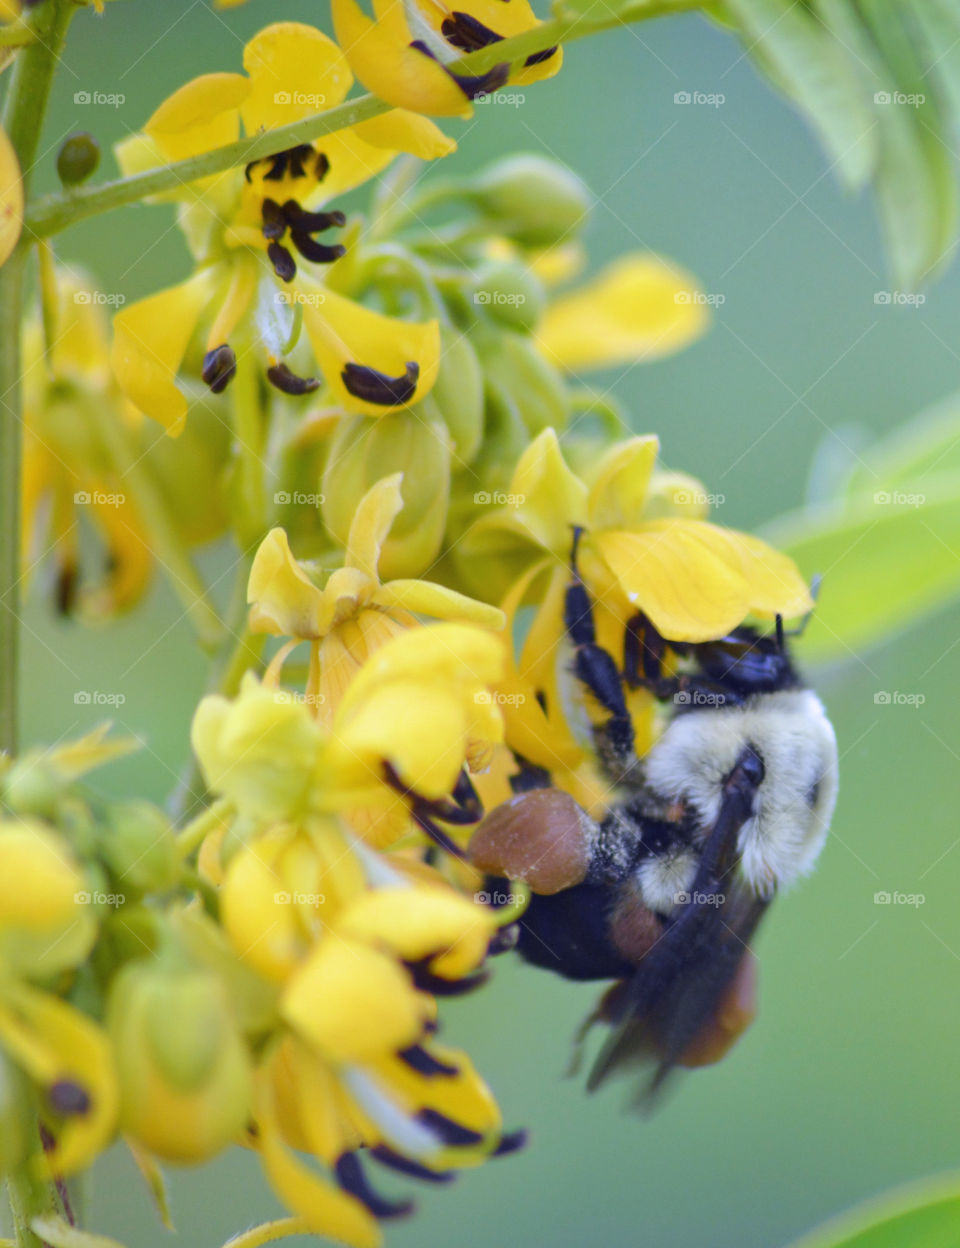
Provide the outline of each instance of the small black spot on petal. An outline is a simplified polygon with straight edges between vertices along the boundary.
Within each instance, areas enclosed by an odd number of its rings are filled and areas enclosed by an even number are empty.
[[[414,1071],[426,1077],[451,1076],[458,1074],[458,1067],[443,1062],[436,1058],[425,1048],[417,1043],[397,1052],[397,1056]]]
[[[80,1117],[89,1113],[92,1105],[89,1093],[77,1082],[67,1077],[55,1081],[48,1089],[48,1102],[53,1112],[62,1117]]]

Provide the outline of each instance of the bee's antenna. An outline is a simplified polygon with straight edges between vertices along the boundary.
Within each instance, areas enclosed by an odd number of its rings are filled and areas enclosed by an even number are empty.
[[[571,527],[573,532],[573,539],[570,559],[571,569],[575,577],[579,580],[579,574],[577,566],[578,553],[579,545],[584,531],[583,526],[573,524]]]
[[[781,653],[784,649],[784,642],[785,636],[783,624],[783,619],[782,615],[778,613],[775,618],[776,637],[777,647]]]
[[[810,589],[810,595],[815,605],[803,616],[798,626],[783,635],[779,616],[778,618],[778,641],[782,647],[782,636],[798,637],[803,634],[815,611],[822,581],[822,575],[818,573],[811,578]]]

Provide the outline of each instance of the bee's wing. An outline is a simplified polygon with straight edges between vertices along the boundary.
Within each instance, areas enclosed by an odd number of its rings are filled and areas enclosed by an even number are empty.
[[[731,985],[767,904],[745,883],[740,872],[737,845],[739,831],[751,812],[753,792],[741,783],[729,783],[716,823],[707,838],[688,902],[676,908],[663,935],[615,997],[612,1006],[614,1028],[599,1054],[588,1081],[588,1090],[595,1090],[613,1073],[634,1069],[639,1062],[653,1060],[658,1064],[648,1082],[641,1089],[639,1102],[648,1104],[686,1051],[715,1019],[722,999]]]

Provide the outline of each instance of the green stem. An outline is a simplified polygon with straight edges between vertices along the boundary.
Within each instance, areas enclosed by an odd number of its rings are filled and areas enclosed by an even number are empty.
[[[44,236],[61,231],[73,222],[178,188],[188,183],[314,140],[333,131],[341,130],[385,113],[391,106],[370,93],[293,123],[243,139],[202,154],[155,169],[103,184],[48,196],[37,201],[27,213],[27,226],[34,235]],[[458,73],[479,74],[504,61],[515,62],[560,43],[568,43],[621,25],[703,8],[707,0],[637,0],[622,11],[598,21],[587,13],[566,13],[459,59],[450,66]]]
[[[50,1212],[55,1208],[51,1189],[33,1179],[26,1167],[7,1175],[6,1182],[15,1238],[16,1248],[44,1248],[43,1242],[30,1228],[31,1220],[39,1214]]]
[[[14,752],[17,746],[20,582],[21,501],[20,497],[21,447],[20,343],[26,242],[22,240],[0,271],[0,751]],[[74,8],[73,0],[46,0],[30,13],[29,26],[37,38],[19,52],[10,72],[1,120],[21,168],[24,196],[28,193],[54,72]]]

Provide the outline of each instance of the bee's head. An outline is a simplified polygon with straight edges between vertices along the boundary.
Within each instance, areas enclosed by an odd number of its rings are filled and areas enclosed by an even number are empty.
[[[770,634],[761,634],[750,628],[740,628],[724,638],[696,646],[696,661],[703,675],[710,681],[743,697],[758,693],[771,693],[796,686],[799,682],[781,632]]]
[[[786,886],[811,869],[823,845],[836,798],[837,758],[834,732],[817,697],[807,689],[794,689],[751,698],[744,706],[702,709],[674,718],[643,762],[648,786],[660,801],[681,800],[694,810],[703,836],[707,836],[719,813],[725,782],[748,745],[763,764],[763,775],[755,793],[753,813],[740,833],[741,870],[756,893],[766,896]]]

